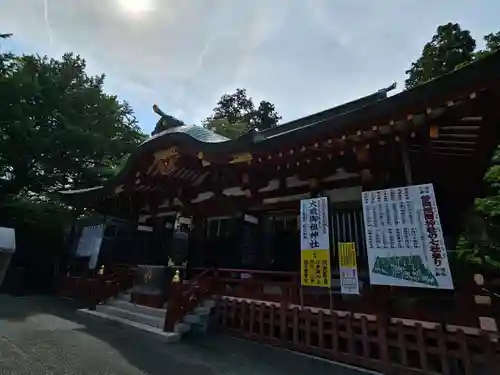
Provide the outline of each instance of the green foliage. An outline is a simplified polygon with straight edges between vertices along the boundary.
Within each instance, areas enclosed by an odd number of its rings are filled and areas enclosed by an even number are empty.
[[[405,87],[409,89],[462,67],[499,49],[500,47],[500,32],[487,34],[483,37],[486,47],[482,50],[475,50],[476,46],[476,41],[471,35],[470,31],[462,29],[458,23],[448,23],[437,28],[436,33],[432,38],[430,42],[426,43],[419,58],[412,64],[411,68],[406,71],[407,77],[405,81]]]
[[[500,32],[496,32],[498,33],[492,33],[488,34],[483,38],[485,42],[485,49],[480,51],[476,52],[476,59],[479,58],[486,56],[490,54],[495,51],[500,49]]]
[[[275,108],[274,104],[267,101],[261,101],[258,108],[254,111],[253,124],[257,129],[262,130],[270,129],[276,127],[281,118]]]
[[[238,122],[230,123],[227,119],[223,118],[217,118],[219,119],[214,119],[209,122],[205,125],[208,129],[213,131],[218,134],[226,137],[230,139],[234,139],[237,138],[248,130],[248,124],[242,121]]]
[[[484,177],[485,187],[485,196],[475,200],[474,205],[466,217],[465,230],[461,237],[457,246],[457,257],[458,261],[468,264],[489,268],[500,268],[500,166],[498,163],[500,159],[500,148],[498,148],[492,161],[493,165],[489,168]]]
[[[61,60],[38,56],[27,55],[16,57],[15,62],[4,77],[0,90],[0,131],[3,146],[0,150],[0,201],[28,193],[44,195],[62,189],[88,187],[101,184],[108,174],[102,172],[117,165],[145,138],[139,129],[131,107],[125,102],[119,102],[115,96],[103,92],[104,76],[90,76],[85,73],[86,63],[81,57],[66,53]]]
[[[463,266],[470,270],[470,268],[479,267],[483,269],[495,269],[500,267],[500,148],[498,148],[492,160],[492,165],[484,176],[485,194],[475,200],[473,208],[467,214],[465,220],[465,229],[457,245],[453,258],[454,265],[458,267]],[[424,46],[422,54],[417,61],[413,63],[410,69],[406,71],[407,77],[404,85],[409,89],[450,72],[500,49],[500,32],[484,35],[485,49],[475,51],[476,43],[469,31],[461,29],[459,24],[447,23],[449,24],[439,26],[431,41]]]
[[[11,53],[2,53],[0,59],[0,218],[4,225],[43,223],[52,223],[57,226],[68,222],[71,215],[67,206],[51,198],[56,190],[90,187],[98,185],[114,174],[115,170],[146,136],[139,129],[131,107],[125,102],[120,102],[116,96],[105,93],[103,89],[104,76],[91,76],[87,74],[85,60],[74,54],[64,54],[61,59],[52,59],[45,56],[31,55],[16,56]],[[10,35],[2,34],[0,41]]]
[[[258,108],[255,108],[252,98],[248,97],[246,89],[241,89],[237,88],[235,93],[229,94],[224,94],[218,102],[213,111],[213,115],[206,118],[203,123],[205,127],[229,138],[236,138],[247,131],[253,128],[263,130],[275,127],[281,118],[277,112],[274,105],[266,101],[260,101]]]
[[[476,43],[468,30],[462,30],[459,24],[455,23],[447,23],[449,24],[439,26],[431,41],[425,44],[420,58],[412,64],[411,68],[405,72],[408,77],[405,81],[405,88],[412,88],[420,84],[443,75],[452,71],[461,64],[473,61]]]
[[[64,223],[71,224],[72,214],[68,207],[61,203],[56,201],[45,199],[40,199],[36,197],[16,197],[6,202],[2,207],[2,213],[1,218],[3,226],[9,226],[14,227],[20,223],[37,225],[35,224],[51,225],[57,227]]]

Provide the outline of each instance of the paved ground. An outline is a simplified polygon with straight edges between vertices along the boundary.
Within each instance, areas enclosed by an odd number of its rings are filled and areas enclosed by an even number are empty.
[[[74,375],[81,374],[98,375],[102,374],[131,375],[141,374],[210,375],[293,375],[316,374],[361,375],[361,372],[266,346],[224,336],[207,337],[200,339],[194,339],[178,344],[164,344],[155,337],[117,324],[78,314],[70,301],[47,297],[33,297],[15,298],[0,294],[0,374],[63,374]]]

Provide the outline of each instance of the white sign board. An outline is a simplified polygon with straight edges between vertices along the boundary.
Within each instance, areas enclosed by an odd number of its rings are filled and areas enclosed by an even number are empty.
[[[14,253],[16,249],[15,231],[13,228],[1,227],[0,228],[0,251],[8,252],[10,253]]]
[[[98,225],[94,226],[88,226],[83,228],[78,245],[76,253],[78,257],[90,257],[89,264],[89,269],[94,269],[96,264],[100,249],[104,232],[104,225]]]
[[[330,256],[330,240],[328,204],[328,200],[325,196],[320,198],[306,199],[301,201],[301,217],[300,221],[301,229],[301,285],[306,286],[331,287]]]
[[[338,243],[338,249],[339,265],[341,294],[359,295],[359,279],[357,267],[357,258],[355,242],[344,242],[342,243]]]
[[[320,198],[306,199],[301,201],[301,250],[326,249],[330,248],[329,226],[328,213],[328,200],[325,196]]]
[[[363,192],[362,197],[370,279],[371,284],[442,289],[453,289],[453,284],[433,187],[432,183],[391,189]]]

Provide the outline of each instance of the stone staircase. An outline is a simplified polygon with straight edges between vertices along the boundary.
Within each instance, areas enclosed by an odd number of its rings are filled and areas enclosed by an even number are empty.
[[[117,298],[109,300],[104,304],[97,305],[96,310],[80,309],[79,312],[85,314],[117,322],[126,326],[130,326],[147,332],[156,334],[163,338],[166,342],[177,342],[181,339],[183,335],[194,334],[201,334],[206,333],[212,311],[215,306],[215,301],[211,299],[206,300],[192,312],[184,316],[181,322],[176,323],[174,327],[174,332],[166,332],[163,330],[167,308],[160,309],[134,304],[130,302],[130,293],[126,292],[119,295]]]

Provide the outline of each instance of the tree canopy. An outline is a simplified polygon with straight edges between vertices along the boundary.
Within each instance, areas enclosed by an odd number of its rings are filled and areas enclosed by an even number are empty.
[[[465,218],[465,229],[457,247],[456,259],[463,264],[497,268],[500,267],[500,149],[497,150],[492,160],[491,165],[484,178],[484,193],[482,197],[476,199],[473,207],[467,214]],[[406,72],[407,78],[404,85],[409,89],[450,72],[500,49],[500,32],[487,34],[483,37],[485,46],[482,50],[476,50],[476,41],[468,30],[463,30],[457,23],[449,23],[438,27],[436,33],[429,42],[425,44],[421,55]]]
[[[2,146],[0,150],[0,204],[6,205],[8,201],[17,202],[21,199],[46,201],[54,191],[61,189],[89,187],[101,184],[123,160],[145,137],[138,127],[133,111],[127,102],[120,102],[116,96],[105,93],[103,89],[104,75],[92,76],[86,72],[86,61],[79,56],[68,53],[57,59],[34,55],[16,56],[4,53],[0,55],[0,135]]]
[[[500,44],[500,32],[487,34],[484,38],[485,44],[485,49],[481,50],[476,50],[476,41],[468,30],[463,30],[459,24],[450,22],[444,25],[440,25],[430,41],[424,45],[421,55],[411,66],[406,72],[407,78],[405,81],[405,87],[409,89],[450,72],[462,66],[486,55],[498,49]]]
[[[208,117],[203,121],[203,125],[207,128],[229,138],[236,138],[250,129],[266,130],[275,127],[281,119],[273,104],[264,100],[260,102],[258,107],[256,108],[251,97],[248,96],[246,89],[238,88],[233,94],[225,94],[221,97],[213,111],[212,115]]]

